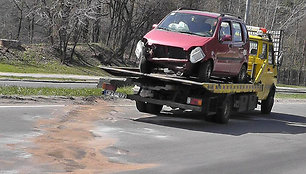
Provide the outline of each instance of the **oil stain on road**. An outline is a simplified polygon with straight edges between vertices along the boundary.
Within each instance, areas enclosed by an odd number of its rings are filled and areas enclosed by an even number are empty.
[[[7,144],[7,147],[15,151],[22,149],[25,153],[31,155],[26,159],[19,159],[19,162],[26,167],[10,169],[10,171],[15,171],[18,173],[33,173],[37,172],[48,173],[73,173],[77,174],[86,173],[110,173],[142,169],[156,166],[153,164],[141,164],[119,163],[112,162],[100,152],[104,149],[114,144],[117,140],[102,134],[95,134],[96,122],[100,120],[106,119],[107,115],[112,112],[112,111],[105,101],[99,100],[98,102],[92,105],[72,105],[65,107],[66,112],[55,113],[55,116],[50,118],[41,118],[37,120],[33,128],[40,132],[40,134],[28,139],[30,139],[31,145],[26,145],[18,143]],[[7,165],[14,162],[2,159],[1,159],[0,164]]]

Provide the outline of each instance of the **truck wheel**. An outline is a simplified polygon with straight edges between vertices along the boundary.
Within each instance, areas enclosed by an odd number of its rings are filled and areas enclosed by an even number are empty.
[[[264,114],[270,114],[273,106],[274,104],[275,89],[271,89],[268,96],[266,100],[262,100],[261,107],[261,113]]]
[[[140,71],[141,73],[145,73],[148,74],[152,72],[152,68],[150,64],[150,62],[148,62],[144,56],[141,58],[141,60],[139,66]]]
[[[162,109],[163,105],[159,105],[148,103],[146,105],[146,110],[147,112],[152,114],[156,114],[160,113],[160,112]]]
[[[210,61],[206,61],[205,63],[204,61],[200,67],[198,78],[201,82],[209,82],[211,76],[212,70],[212,63]]]
[[[215,117],[215,122],[219,123],[224,124],[228,123],[230,116],[232,108],[232,102],[231,97],[225,97],[227,98],[223,101],[222,106],[217,109],[217,113]]]
[[[241,69],[238,75],[238,76],[235,77],[234,80],[235,83],[245,83],[247,79],[247,69],[246,65],[242,65]]]
[[[136,107],[139,112],[146,112],[146,105],[148,105],[144,102],[136,101]]]

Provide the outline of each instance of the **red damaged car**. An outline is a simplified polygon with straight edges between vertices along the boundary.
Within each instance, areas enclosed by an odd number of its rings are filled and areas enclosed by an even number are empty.
[[[144,36],[142,40],[138,42],[135,53],[140,60],[139,68],[142,73],[150,73],[162,70],[167,73],[174,73],[181,76],[196,77],[202,82],[208,82],[211,76],[222,77],[230,77],[237,82],[244,82],[246,78],[249,49],[249,40],[247,30],[243,21],[239,18],[227,15],[193,10],[178,10],[172,12],[167,16],[157,25],[153,25],[153,29]]]

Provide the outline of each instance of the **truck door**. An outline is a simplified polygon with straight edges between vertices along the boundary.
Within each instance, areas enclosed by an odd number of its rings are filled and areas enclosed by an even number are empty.
[[[267,73],[267,77],[272,80],[276,80],[277,72],[275,57],[274,53],[273,44],[268,44],[268,60]]]

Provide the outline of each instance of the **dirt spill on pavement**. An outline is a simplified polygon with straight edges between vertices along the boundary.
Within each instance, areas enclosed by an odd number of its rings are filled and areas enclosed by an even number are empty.
[[[35,147],[28,151],[33,154],[33,158],[38,165],[45,165],[52,166],[52,169],[58,173],[72,173],[76,174],[101,173],[109,173],[122,171],[143,169],[156,166],[152,164],[122,164],[109,162],[107,157],[106,157],[101,154],[101,150],[114,144],[115,140],[103,135],[95,136],[90,130],[95,129],[95,122],[104,118],[111,110],[105,101],[100,100],[94,105],[82,105],[78,106],[74,105],[68,107],[69,112],[65,116],[61,115],[56,116],[54,119],[41,120],[37,123],[36,127],[44,132],[44,134],[35,138],[34,140]]]

